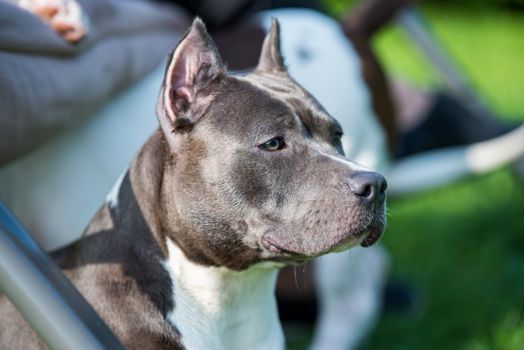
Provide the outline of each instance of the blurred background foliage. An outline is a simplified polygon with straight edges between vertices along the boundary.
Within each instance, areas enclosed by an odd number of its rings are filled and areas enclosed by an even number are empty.
[[[417,292],[417,304],[407,312],[385,311],[375,329],[361,349],[409,349],[524,350],[524,180],[515,177],[512,169],[508,167],[486,176],[466,179],[450,186],[407,198],[389,201],[390,215],[387,231],[382,243],[391,255],[393,264],[391,274],[392,280],[403,281]],[[435,0],[425,2],[418,6],[445,50],[451,55],[470,80],[475,90],[500,119],[524,122],[524,0]],[[405,79],[423,88],[436,89],[442,85],[439,77],[398,26],[391,24],[378,34],[373,43],[390,77]],[[331,14],[339,18],[355,1],[324,0]],[[304,349],[311,335],[307,332],[301,337],[291,337],[290,349]]]

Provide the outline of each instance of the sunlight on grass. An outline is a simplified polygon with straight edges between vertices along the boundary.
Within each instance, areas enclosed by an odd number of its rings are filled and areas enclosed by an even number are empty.
[[[494,328],[511,310],[524,310],[524,224],[520,218],[524,210],[524,191],[521,183],[517,182],[507,169],[494,174],[462,182],[450,187],[391,203],[392,215],[384,243],[393,257],[394,265],[393,278],[408,281],[416,286],[423,301],[423,309],[415,314],[386,314],[364,349],[440,349],[444,348],[463,349],[480,340],[480,335],[494,335]],[[395,338],[395,344],[388,343]]]
[[[524,104],[522,100],[524,96],[524,30],[524,13],[513,14],[509,12],[482,7],[465,8],[445,6],[426,5],[422,7],[422,11],[443,48],[447,51],[470,80],[473,86],[496,112],[515,120],[517,115],[524,116]],[[398,26],[394,25],[380,33],[374,43],[377,51],[388,71],[395,76],[406,77],[421,85],[440,85],[439,79],[431,67],[412,44],[408,42],[406,35]]]
[[[492,334],[485,335],[481,335],[465,347],[466,350],[489,350],[493,349],[516,350],[521,350],[524,343],[524,321],[521,314],[522,310],[510,312],[496,328]]]

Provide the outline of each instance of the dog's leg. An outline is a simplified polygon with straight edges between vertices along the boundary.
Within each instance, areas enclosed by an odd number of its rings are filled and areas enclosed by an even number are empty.
[[[315,266],[315,280],[319,297],[320,312],[315,330],[314,340],[311,349],[320,350],[326,349],[335,350],[355,349],[375,324],[381,308],[381,297],[387,275],[388,257],[384,249],[379,246],[375,246],[369,249],[357,247],[347,251],[329,254],[318,259]]]
[[[489,140],[473,144],[420,153],[403,159],[392,166],[388,174],[388,179],[390,186],[390,193],[394,195],[403,195],[441,186],[466,176],[484,174],[506,165],[517,161],[524,156],[524,126],[519,127],[508,133]]]

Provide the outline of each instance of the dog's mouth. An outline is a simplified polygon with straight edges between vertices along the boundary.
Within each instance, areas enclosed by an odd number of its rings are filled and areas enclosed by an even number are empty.
[[[281,254],[290,256],[301,257],[307,258],[307,255],[305,255],[299,252],[293,250],[289,248],[285,247],[285,244],[280,243],[275,240],[275,238],[269,235],[265,235],[262,239],[262,246],[267,250],[272,253]]]
[[[272,259],[283,260],[289,260],[297,262],[302,262],[309,259],[323,255],[330,252],[337,252],[345,250],[358,245],[365,247],[369,247],[375,244],[381,237],[385,228],[383,220],[377,219],[355,232],[348,232],[341,236],[330,238],[328,234],[323,240],[315,241],[314,236],[309,237],[308,242],[300,244],[295,240],[286,240],[281,238],[285,236],[276,234],[270,231],[266,232],[261,238],[260,243],[263,249],[268,252]]]
[[[273,238],[268,235],[263,237],[261,243],[263,249],[270,253],[269,260],[283,263],[288,264],[300,264],[312,258],[312,256],[296,251],[288,247],[283,244],[278,242]]]
[[[384,225],[379,225],[373,224],[368,227],[368,228],[361,237],[364,237],[360,244],[363,247],[369,247],[373,245],[382,237],[384,230]]]

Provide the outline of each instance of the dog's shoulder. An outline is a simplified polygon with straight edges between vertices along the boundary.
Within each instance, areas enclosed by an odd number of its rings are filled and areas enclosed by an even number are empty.
[[[126,207],[133,203],[128,196],[134,197],[131,193],[121,194],[121,208],[112,208],[109,203],[104,203],[88,226],[83,236],[77,241],[57,251],[53,252],[52,256],[75,286],[128,349],[162,349],[166,348],[175,349],[180,348],[178,332],[166,319],[167,313],[173,308],[171,280],[163,264],[163,255],[147,228],[139,212]],[[125,174],[121,186],[121,192],[130,191],[129,177]]]

